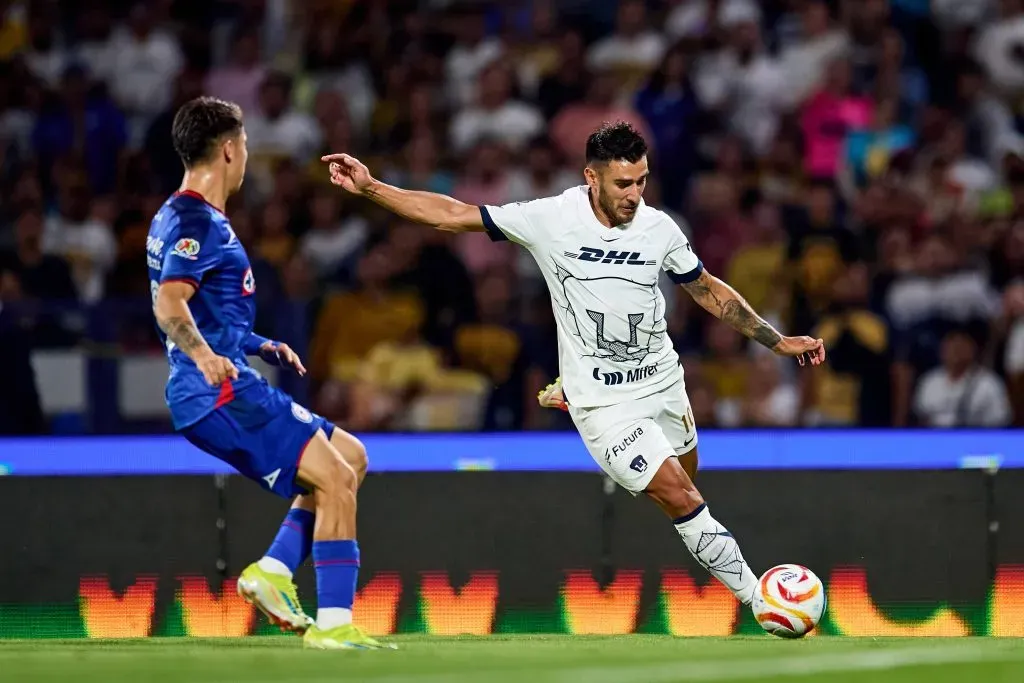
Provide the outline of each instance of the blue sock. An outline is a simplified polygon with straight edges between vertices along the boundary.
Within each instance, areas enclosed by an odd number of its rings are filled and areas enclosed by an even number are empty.
[[[359,565],[359,550],[357,540],[314,541],[312,550],[317,580],[318,609],[333,608],[351,609],[354,601]]]
[[[313,512],[299,508],[292,508],[286,515],[274,540],[264,557],[277,560],[287,567],[293,574],[309,555],[313,545],[313,531],[315,523],[315,516]]]

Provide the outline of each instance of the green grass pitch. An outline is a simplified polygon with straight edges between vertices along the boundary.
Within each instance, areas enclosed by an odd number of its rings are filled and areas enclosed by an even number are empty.
[[[82,683],[169,682],[313,683],[345,681],[432,683],[669,683],[693,681],[829,682],[914,683],[1021,683],[1024,679],[1024,642],[1014,639],[963,638],[953,639],[863,639],[822,637],[788,642],[770,637],[680,638],[665,636],[574,637],[560,636],[496,636],[476,638],[445,638],[426,636],[401,636],[391,639],[401,647],[396,651],[328,652],[302,650],[299,638],[263,637],[206,640],[163,638],[128,641],[0,641],[0,681]]]

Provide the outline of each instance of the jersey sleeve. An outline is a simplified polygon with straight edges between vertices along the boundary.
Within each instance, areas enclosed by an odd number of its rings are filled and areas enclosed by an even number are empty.
[[[670,279],[677,284],[685,284],[696,280],[704,270],[702,263],[695,253],[686,237],[673,220],[667,219],[670,225],[671,235],[669,242],[669,248],[664,261],[663,267]]]
[[[217,266],[221,259],[223,242],[209,217],[200,215],[195,217],[182,216],[179,220],[179,224],[172,234],[165,249],[160,277],[160,282],[186,281],[198,288],[205,274]]]
[[[492,241],[505,241],[510,240],[526,247],[530,247],[536,243],[541,234],[539,227],[539,219],[545,208],[545,199],[511,203],[499,206],[484,205],[480,206],[481,217],[487,233]]]

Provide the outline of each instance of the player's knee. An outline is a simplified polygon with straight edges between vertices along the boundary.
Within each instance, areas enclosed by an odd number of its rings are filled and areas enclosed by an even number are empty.
[[[336,428],[331,438],[331,442],[356,474],[357,482],[361,482],[365,476],[368,468],[368,455],[365,445],[355,436]]]
[[[336,456],[333,461],[327,469],[321,488],[328,497],[348,500],[352,496],[357,488],[358,482],[355,471],[342,457]]]
[[[682,487],[678,487],[664,493],[663,498],[666,504],[667,509],[671,510],[673,516],[676,517],[684,516],[697,509],[704,501],[703,497],[696,488],[687,489]]]
[[[352,437],[349,447],[347,460],[354,472],[358,481],[362,481],[368,469],[368,454],[365,446],[359,439]]]

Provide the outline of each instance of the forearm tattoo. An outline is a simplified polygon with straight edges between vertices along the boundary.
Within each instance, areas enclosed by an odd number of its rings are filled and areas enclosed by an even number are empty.
[[[755,312],[739,293],[726,284],[704,271],[695,281],[682,285],[697,303],[741,333],[770,349],[776,346],[781,340],[781,335],[768,323]]]
[[[170,340],[184,352],[188,353],[204,346],[205,342],[192,320],[181,317],[173,317],[160,321],[160,326]]]

